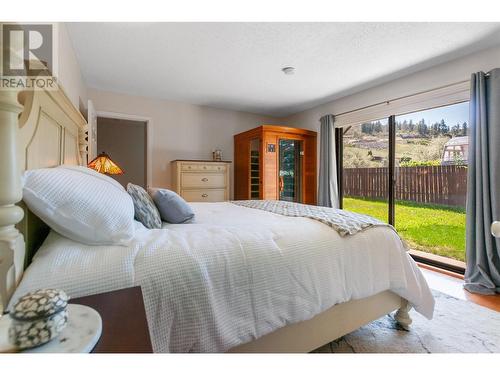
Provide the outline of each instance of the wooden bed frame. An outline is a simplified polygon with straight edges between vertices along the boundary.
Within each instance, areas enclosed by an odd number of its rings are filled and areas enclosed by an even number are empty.
[[[0,308],[0,312],[4,310],[32,257],[47,235],[49,229],[22,204],[22,190],[21,177],[24,170],[55,166],[63,164],[85,165],[87,151],[86,137],[87,123],[81,114],[68,99],[61,87],[54,91],[0,91]],[[337,305],[309,320],[284,327],[249,343],[233,348],[229,352],[309,352],[366,324],[396,310],[395,319],[406,329],[412,323],[408,313],[411,307],[408,302],[392,292],[386,291],[374,296]]]

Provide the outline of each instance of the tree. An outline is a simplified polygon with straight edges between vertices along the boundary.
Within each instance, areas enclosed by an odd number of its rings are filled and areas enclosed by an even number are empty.
[[[372,134],[373,132],[373,124],[371,123],[363,123],[361,127],[362,134],[363,133],[368,134]]]
[[[427,136],[428,132],[428,128],[426,124],[424,119],[423,119],[418,123],[417,128],[417,130],[420,136]]]
[[[415,127],[412,120],[410,120],[408,124],[408,130],[409,132],[413,132],[415,129]]]
[[[432,123],[431,130],[431,134],[433,137],[437,137],[439,134],[439,123],[434,123],[433,125]]]
[[[404,131],[408,131],[408,124],[407,120],[405,120],[401,123],[400,124],[400,130]]]
[[[453,137],[460,136],[462,133],[461,125],[458,123],[451,128],[451,133]]]
[[[468,126],[467,122],[463,122],[462,127],[462,135],[464,136],[468,135]]]
[[[445,122],[443,118],[440,122],[438,127],[439,131],[440,134],[445,135],[449,132],[449,128]]]

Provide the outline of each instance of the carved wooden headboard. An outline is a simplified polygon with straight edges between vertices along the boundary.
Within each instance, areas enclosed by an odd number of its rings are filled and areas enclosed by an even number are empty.
[[[67,97],[62,88],[55,90],[4,91],[0,92],[0,300],[2,307],[6,306],[9,299],[20,280],[25,267],[48,233],[48,228],[21,203],[22,196],[21,175],[26,170],[57,166],[62,164],[79,165],[86,163],[86,138],[87,124],[84,118]]]

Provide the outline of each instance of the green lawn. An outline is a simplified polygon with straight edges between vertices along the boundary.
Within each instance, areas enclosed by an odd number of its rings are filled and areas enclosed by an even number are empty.
[[[465,209],[435,205],[420,204],[404,201],[396,201],[396,228],[401,237],[407,242],[410,248],[465,261]],[[373,216],[387,222],[387,202],[347,197],[343,201],[344,209]]]

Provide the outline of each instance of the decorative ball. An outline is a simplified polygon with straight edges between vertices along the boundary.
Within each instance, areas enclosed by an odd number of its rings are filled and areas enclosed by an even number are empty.
[[[41,345],[48,342],[59,335],[59,334],[66,326],[68,317],[66,308],[68,301],[68,297],[64,291],[55,289],[42,289],[27,294],[20,298],[16,303],[10,313],[12,319],[12,323],[9,329],[9,339],[11,343],[21,349],[25,349]]]

